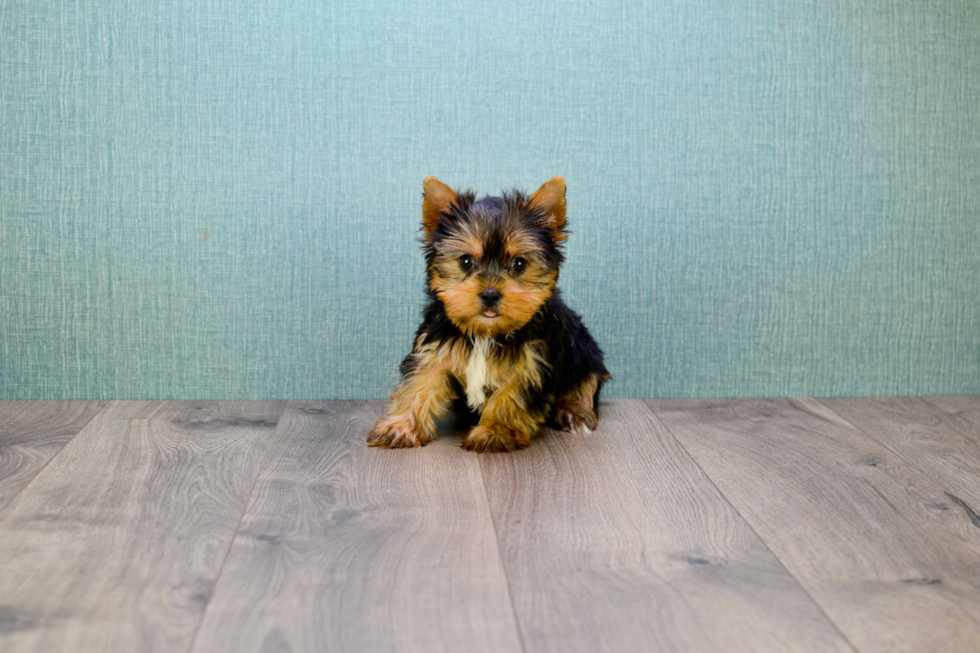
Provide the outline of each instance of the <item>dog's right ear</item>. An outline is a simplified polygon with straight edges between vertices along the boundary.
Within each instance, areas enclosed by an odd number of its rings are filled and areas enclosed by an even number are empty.
[[[422,216],[426,239],[431,241],[433,232],[437,229],[441,214],[457,199],[457,193],[434,176],[430,176],[423,181],[423,193]]]
[[[560,242],[566,238],[563,230],[566,219],[566,185],[563,177],[557,176],[551,179],[534,192],[529,199],[529,204],[540,210],[544,216],[543,224],[553,230],[555,242]]]

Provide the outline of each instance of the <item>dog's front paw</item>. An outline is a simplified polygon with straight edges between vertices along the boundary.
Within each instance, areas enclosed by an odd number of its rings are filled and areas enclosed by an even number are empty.
[[[428,445],[432,440],[431,435],[421,431],[409,416],[401,415],[394,415],[379,419],[367,437],[367,445],[385,448],[408,448]]]
[[[524,448],[530,445],[530,434],[501,424],[492,423],[490,424],[480,424],[471,429],[461,446],[467,450],[477,452],[505,452]]]
[[[597,429],[598,419],[593,409],[579,404],[564,404],[556,406],[549,421],[554,428],[561,431],[576,433],[588,433]]]

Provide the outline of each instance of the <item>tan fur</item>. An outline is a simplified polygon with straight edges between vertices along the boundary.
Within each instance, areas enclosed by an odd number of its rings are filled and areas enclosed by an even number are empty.
[[[519,356],[512,360],[501,357],[489,358],[493,390],[483,406],[479,423],[469,433],[461,446],[465,449],[478,452],[495,452],[510,451],[529,446],[532,437],[540,428],[544,420],[530,415],[524,401],[523,388],[541,386],[545,363],[542,350],[543,343],[533,342],[527,344]]]
[[[525,255],[540,251],[542,249],[538,243],[526,233],[522,232],[508,234],[505,244],[505,251],[509,257],[513,257]]]
[[[525,387],[541,387],[546,364],[543,350],[544,344],[539,341],[533,341],[526,344],[516,357],[506,356],[495,346],[491,345],[486,353],[486,374],[483,380],[484,385],[490,393],[495,393],[510,384],[515,382]],[[465,349],[465,356],[455,355],[449,363],[451,372],[465,388],[469,383],[468,373],[472,347],[464,341],[456,341],[452,348],[458,352],[460,342]]]
[[[505,250],[511,258],[518,256],[527,256],[527,269],[518,276],[504,275],[494,279],[486,279],[479,275],[468,275],[459,265],[459,257],[468,254],[478,262],[484,254],[482,237],[473,225],[463,225],[460,232],[448,237],[441,243],[439,256],[430,264],[430,287],[437,295],[445,307],[447,315],[464,333],[473,337],[489,337],[514,332],[526,324],[552,293],[557,279],[557,271],[544,267],[532,255],[541,249],[533,237],[519,230],[509,234],[505,243]],[[479,294],[491,286],[501,292],[501,300],[496,310],[497,318],[486,318]],[[426,198],[431,192],[427,184]],[[431,229],[426,221],[426,230]]]
[[[531,265],[524,274],[517,279],[505,278],[498,288],[501,294],[497,319],[493,320],[489,327],[493,327],[490,333],[501,334],[516,331],[527,323],[551,294],[555,284],[557,275],[552,272],[543,275]]]
[[[476,337],[483,337],[506,334],[518,330],[531,319],[543,303],[550,297],[557,279],[557,272],[542,269],[532,262],[521,276],[516,278],[504,277],[496,283],[490,284],[478,276],[472,276],[461,281],[456,278],[447,277],[437,270],[432,273],[430,287],[435,291],[445,307],[447,316],[466,334]],[[497,318],[483,317],[484,308],[478,294],[488,287],[495,287],[501,292],[501,300],[496,308]],[[449,273],[457,277],[450,268]]]
[[[461,226],[461,232],[445,238],[442,242],[442,247],[443,251],[451,255],[443,259],[439,264],[458,268],[458,257],[464,254],[469,254],[478,260],[482,257],[484,252],[483,243],[478,234],[472,231],[470,227],[466,226]]]
[[[457,194],[448,186],[435,177],[431,176],[423,180],[423,204],[422,208],[423,224],[427,238],[430,238],[438,223],[441,213],[451,205],[457,198]]]
[[[442,302],[445,308],[447,316],[463,331],[475,336],[482,336],[487,335],[480,326],[480,322],[487,319],[482,317],[483,310],[479,293],[486,287],[477,276],[473,276],[460,282],[447,280],[440,275],[434,273],[432,277],[431,286]]]
[[[556,400],[549,421],[558,429],[572,432],[591,431],[597,427],[598,422],[593,403],[598,386],[598,378],[594,374],[576,388]]]
[[[565,239],[565,181],[557,176],[544,184],[527,200],[542,216],[533,228],[516,221],[508,226],[503,247],[508,259],[474,272],[460,268],[460,258],[468,254],[478,264],[484,254],[484,242],[491,232],[485,223],[458,224],[450,234],[443,234],[429,266],[430,287],[442,303],[447,316],[467,337],[439,343],[423,344],[425,337],[420,337],[413,350],[414,368],[394,389],[385,414],[377,422],[368,437],[369,445],[394,448],[423,446],[435,438],[435,421],[446,413],[450,402],[456,399],[453,378],[463,386],[471,408],[481,410],[481,419],[468,435],[461,446],[472,451],[509,451],[528,446],[533,435],[540,429],[545,418],[532,416],[525,402],[526,390],[540,390],[548,364],[543,341],[528,342],[519,352],[505,351],[488,338],[514,333],[528,323],[553,293],[559,273],[546,264],[533,230],[542,225],[553,230],[556,242]],[[593,375],[576,389],[557,399],[549,419],[564,430],[593,429],[597,424],[593,401],[600,380]],[[441,218],[459,198],[451,188],[432,176],[424,180],[423,227],[430,244]],[[490,287],[499,291],[500,297],[491,309],[497,316],[488,318],[479,294]],[[519,256],[527,261],[523,272],[508,262]]]
[[[547,222],[558,234],[556,240],[560,241],[567,237],[562,231],[566,220],[566,204],[565,200],[566,190],[565,180],[561,176],[553,178],[541,186],[529,199],[529,203],[538,207],[545,213]]]
[[[368,445],[389,448],[423,446],[435,438],[435,420],[446,414],[450,402],[456,398],[450,383],[450,374],[456,377],[463,386],[467,385],[467,369],[472,348],[464,339],[440,344],[417,345],[413,354],[419,361],[415,371],[396,386],[385,414],[376,423],[368,438]],[[543,421],[529,418],[519,391],[526,387],[540,387],[546,366],[542,342],[535,341],[527,344],[517,356],[506,356],[492,346],[487,353],[485,386],[491,393],[483,405],[481,422],[471,432],[463,446],[477,451],[504,451],[526,446]]]
[[[516,378],[489,397],[484,406],[479,423],[469,433],[461,446],[465,449],[478,452],[495,452],[510,451],[526,447],[530,444],[531,438],[541,427],[543,420],[534,417],[527,411],[523,400],[521,383]]]
[[[449,402],[455,398],[448,374],[453,356],[451,347],[439,348],[428,346],[414,352],[419,362],[415,371],[400,382],[394,390],[385,416],[378,420],[368,437],[368,445],[389,448],[401,448],[427,445],[435,436],[435,420],[446,414]]]

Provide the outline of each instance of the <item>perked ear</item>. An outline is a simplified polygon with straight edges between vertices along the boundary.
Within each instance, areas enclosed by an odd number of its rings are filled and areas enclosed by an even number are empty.
[[[529,199],[529,204],[541,210],[547,217],[546,224],[556,232],[556,240],[563,240],[566,236],[561,233],[566,219],[566,205],[565,201],[566,187],[564,177],[556,176],[551,179],[534,192]]]
[[[436,229],[441,215],[457,198],[456,192],[435,177],[431,176],[425,179],[423,183],[423,198],[422,213],[423,225],[427,239],[431,241],[433,233]]]

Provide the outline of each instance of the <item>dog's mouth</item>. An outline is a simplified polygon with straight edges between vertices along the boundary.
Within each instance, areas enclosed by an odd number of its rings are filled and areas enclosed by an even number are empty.
[[[493,318],[497,317],[497,313],[493,311],[488,310],[483,313],[483,315],[488,318]]]

